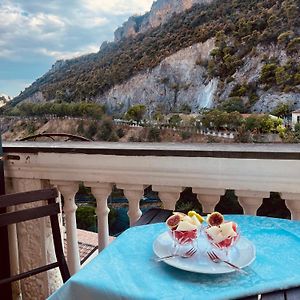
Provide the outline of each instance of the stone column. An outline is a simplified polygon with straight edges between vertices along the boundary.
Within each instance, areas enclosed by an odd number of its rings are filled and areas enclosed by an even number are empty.
[[[112,190],[113,184],[109,183],[87,182],[85,182],[85,186],[91,187],[92,194],[95,196],[97,204],[96,212],[97,216],[98,236],[98,252],[102,251],[109,243],[109,232],[108,215],[110,210],[107,205],[107,199],[110,194]]]
[[[163,204],[165,210],[166,209],[171,210],[175,210],[176,202],[179,200],[180,194],[181,193],[183,189],[182,187],[166,186],[161,186],[156,185],[152,186],[152,188],[153,191],[158,191],[158,193],[159,197]]]
[[[78,242],[77,231],[76,213],[77,207],[75,203],[75,196],[78,191],[79,187],[79,182],[57,181],[51,181],[51,183],[57,187],[64,199],[63,211],[65,216],[65,220],[67,243],[67,261],[70,273],[72,275],[79,271],[80,267],[80,259]]]
[[[220,201],[220,196],[224,195],[225,191],[225,189],[218,189],[198,188],[193,188],[193,192],[197,194],[198,200],[201,203],[202,207],[203,213],[210,213],[214,211],[215,209],[216,204]]]
[[[290,210],[291,214],[291,219],[294,220],[300,220],[300,194],[292,193],[282,193],[281,195],[282,199],[285,199],[285,202],[288,209]]]
[[[144,193],[145,186],[143,185],[138,185],[122,184],[118,184],[117,187],[121,189],[123,189],[124,194],[128,201],[129,206],[128,213],[127,213],[129,217],[130,222],[130,226],[131,226],[137,222],[141,216],[142,215],[142,211],[140,209],[140,199],[143,197]]]
[[[244,214],[249,215],[256,215],[257,211],[257,209],[261,206],[263,199],[264,198],[268,198],[270,194],[269,192],[255,191],[239,190],[235,190],[235,195],[238,197],[238,201],[242,207],[244,211]]]

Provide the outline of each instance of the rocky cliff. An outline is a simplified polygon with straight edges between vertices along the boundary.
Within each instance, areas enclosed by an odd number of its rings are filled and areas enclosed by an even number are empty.
[[[115,41],[117,42],[125,38],[132,37],[136,36],[138,33],[142,33],[159,26],[164,23],[168,21],[173,15],[173,14],[177,14],[189,9],[196,4],[207,4],[212,2],[214,0],[158,0],[153,3],[150,11],[144,15],[140,16],[135,16],[131,17],[119,28],[115,32]]]
[[[0,92],[0,107],[1,107],[8,103],[11,99],[11,97],[5,94],[1,94]]]
[[[205,68],[196,64],[198,58],[208,59],[210,51],[214,48],[214,40],[210,39],[204,43],[199,43],[178,52],[165,59],[155,68],[139,75],[135,76],[126,82],[116,86],[103,95],[96,98],[96,101],[105,105],[111,113],[123,113],[127,111],[130,106],[137,104],[145,104],[150,115],[159,107],[162,111],[167,113],[175,110],[186,104],[191,107],[192,111],[198,111],[200,108],[213,106],[213,99],[217,89],[218,83],[217,79],[208,80],[207,72]]]
[[[34,102],[47,101],[71,102],[96,101],[105,104],[110,112],[122,114],[132,105],[142,103],[146,105],[149,114],[153,113],[157,107],[164,112],[175,111],[187,104],[194,113],[201,107],[218,107],[226,102],[243,104],[242,110],[246,112],[270,112],[279,102],[288,102],[295,108],[300,108],[300,9],[299,0],[260,0],[246,1],[242,0],[214,1],[209,5],[200,5],[211,0],[173,0],[159,0],[154,3],[150,12],[143,16],[129,18],[128,27],[122,27],[119,31],[121,42],[103,44],[99,52],[70,60],[57,62],[50,71],[36,81],[12,101],[12,106],[24,101]],[[121,38],[127,34],[135,38]]]
[[[209,78],[207,68],[200,65],[199,60],[204,61],[209,60],[211,51],[215,48],[215,39],[210,39],[204,43],[199,43],[179,51],[163,60],[156,68],[135,76],[123,84],[117,85],[101,96],[94,100],[105,105],[110,113],[115,114],[122,114],[127,111],[130,106],[138,104],[142,104],[146,105],[149,116],[159,108],[163,112],[177,111],[185,105],[189,106],[193,112],[197,112],[202,108],[211,108],[216,107],[224,101],[229,98],[235,87],[239,85],[256,85],[259,80],[266,57],[270,58],[275,57],[279,57],[281,66],[287,63],[289,58],[284,50],[277,46],[271,45],[263,47],[261,46],[256,49],[255,55],[250,54],[246,56],[242,63],[240,68],[234,73],[230,82],[226,84],[216,77]],[[300,93],[290,92],[282,92],[271,90],[265,90],[261,87],[257,87],[257,100],[251,107],[251,112],[259,113],[272,111],[279,103],[288,103],[295,108],[300,108]],[[243,97],[246,105],[247,103],[247,97]]]

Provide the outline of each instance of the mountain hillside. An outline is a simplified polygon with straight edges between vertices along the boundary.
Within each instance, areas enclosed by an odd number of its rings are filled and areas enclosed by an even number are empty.
[[[254,111],[269,111],[281,102],[287,102],[295,108],[300,107],[300,63],[299,59],[300,49],[300,0],[233,0],[223,1],[161,0],[154,3],[150,12],[143,16],[132,18],[139,18],[139,25],[133,34],[122,33],[115,43],[103,43],[99,52],[74,59],[57,62],[49,71],[13,100],[13,105],[23,101],[31,101],[35,102],[56,100],[69,102],[74,101],[96,101],[105,104],[111,112],[124,111],[133,103],[146,103],[149,115],[157,109],[165,112],[176,111],[183,105],[189,105],[193,112],[202,107],[215,107],[232,100],[243,102],[245,112]]]
[[[175,14],[183,12],[191,7],[196,4],[207,4],[212,2],[214,0],[156,0],[153,4],[149,13],[141,16],[133,16],[128,19],[122,26],[115,31],[115,43],[125,38],[132,37],[136,36],[139,33],[143,33],[149,30],[159,26],[167,21]]]

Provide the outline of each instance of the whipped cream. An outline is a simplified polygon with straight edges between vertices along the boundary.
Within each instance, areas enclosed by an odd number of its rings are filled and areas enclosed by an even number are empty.
[[[206,229],[206,233],[210,236],[214,243],[219,243],[227,239],[227,238],[231,238],[237,236],[237,234],[233,229],[233,223],[231,222],[222,223],[222,224],[218,226],[213,226],[209,227]]]

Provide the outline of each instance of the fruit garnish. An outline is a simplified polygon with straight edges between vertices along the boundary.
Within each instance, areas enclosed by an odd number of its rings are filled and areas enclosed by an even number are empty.
[[[177,215],[180,217],[180,221],[181,220],[187,215],[181,212],[173,212],[173,215]]]
[[[194,215],[198,220],[201,224],[202,223],[204,222],[204,218],[199,214],[194,211],[189,211],[188,214],[189,217],[193,218]]]
[[[220,225],[216,226],[209,226],[206,230],[206,235],[207,233],[209,239],[213,241],[216,245],[217,244],[222,247],[228,245],[232,243],[232,239],[234,240],[236,239],[238,235],[236,231],[237,231],[237,224],[233,222],[225,222]]]
[[[213,213],[207,216],[207,223],[212,226],[217,226],[221,225],[224,221],[224,218],[222,214],[218,212],[213,212]]]
[[[170,229],[174,229],[177,228],[177,227],[181,220],[179,215],[177,214],[175,214],[171,216],[167,219],[166,223],[167,225]]]
[[[177,226],[176,231],[189,231],[197,229],[197,226],[189,222],[185,221],[181,221],[180,223],[179,221],[178,228]]]

